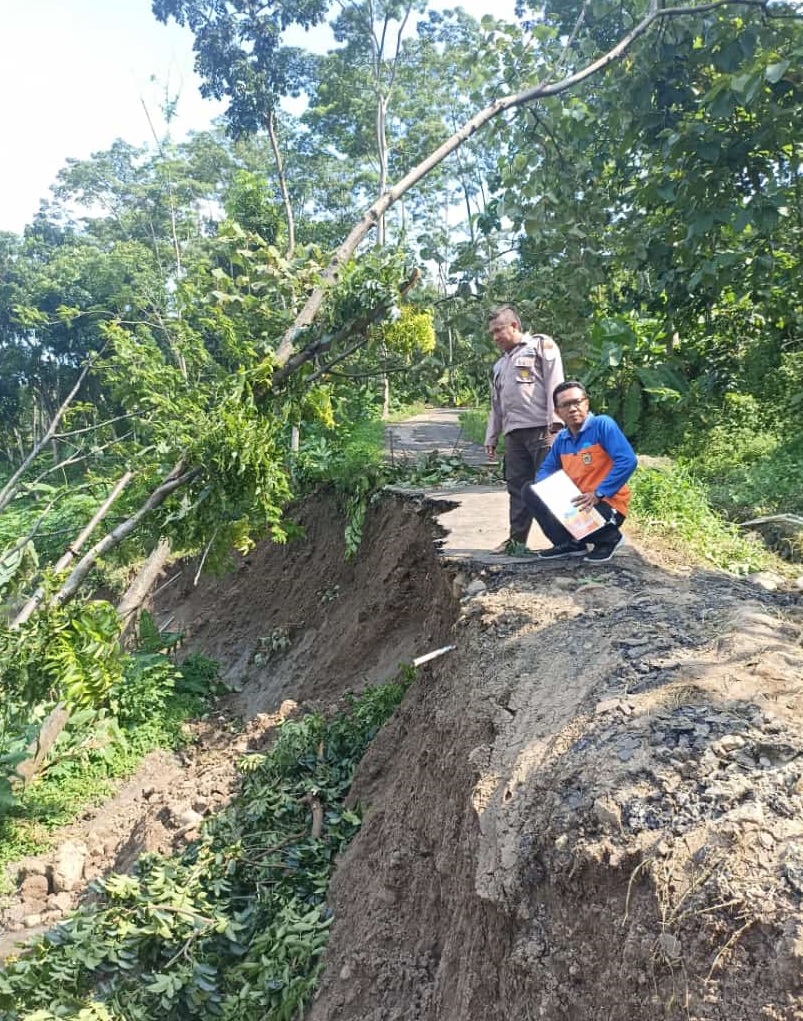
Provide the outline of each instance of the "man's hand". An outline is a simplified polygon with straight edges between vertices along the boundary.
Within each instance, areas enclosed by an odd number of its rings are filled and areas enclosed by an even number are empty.
[[[496,460],[496,445],[486,444],[484,449],[489,459]]]
[[[594,491],[590,493],[582,493],[572,499],[572,503],[582,511],[588,510],[594,507],[597,501]]]

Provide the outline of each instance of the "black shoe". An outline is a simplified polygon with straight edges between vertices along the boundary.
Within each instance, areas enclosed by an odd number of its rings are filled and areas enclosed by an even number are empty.
[[[537,555],[539,559],[549,560],[566,558],[571,557],[584,557],[587,553],[587,547],[584,543],[576,542],[571,542],[554,546],[548,549],[538,551]]]
[[[623,545],[625,540],[622,534],[616,541],[597,545],[585,556],[586,562],[597,563],[607,562],[612,558],[614,553],[619,547]]]

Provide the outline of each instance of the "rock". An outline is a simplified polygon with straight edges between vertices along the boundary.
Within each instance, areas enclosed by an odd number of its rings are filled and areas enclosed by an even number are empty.
[[[23,920],[23,924],[25,928],[29,929],[37,927],[42,924],[42,915],[37,913],[33,913],[25,916]]]
[[[105,846],[104,842],[105,838],[103,834],[92,833],[88,835],[86,841],[88,854],[92,856],[104,854]]]
[[[711,749],[718,755],[725,757],[732,751],[743,747],[746,743],[744,738],[739,735],[733,734],[726,734],[711,744]]]
[[[48,897],[48,907],[52,910],[54,910],[64,914],[70,911],[73,905],[73,898],[69,893],[63,892],[57,894],[53,894]]]
[[[597,798],[593,804],[593,811],[595,816],[599,823],[605,827],[610,828],[621,829],[621,810],[618,804],[610,798]]]
[[[19,892],[22,899],[28,902],[35,901],[40,901],[44,902],[47,898],[49,893],[49,882],[45,875],[33,874],[25,877],[20,885]]]
[[[178,825],[183,828],[197,828],[203,820],[203,816],[192,808],[188,808],[176,814],[175,818]]]
[[[25,860],[20,868],[20,879],[30,875],[40,875],[45,876],[48,870],[46,862],[39,858],[31,858]]]
[[[60,846],[56,853],[51,875],[53,893],[68,892],[76,888],[80,884],[83,877],[87,853],[86,844],[82,841],[69,840]]]
[[[6,926],[14,931],[19,931],[23,926],[23,920],[28,910],[27,906],[22,903],[15,903],[10,906],[5,913],[5,920]]]
[[[595,708],[595,715],[600,715],[607,712],[621,708],[622,704],[622,700],[619,698],[610,698],[598,702]]]
[[[773,592],[783,585],[783,578],[773,572],[763,571],[748,574],[747,580],[753,584],[767,591]]]
[[[485,593],[487,590],[485,583],[478,579],[474,579],[465,587],[464,598],[470,598]]]

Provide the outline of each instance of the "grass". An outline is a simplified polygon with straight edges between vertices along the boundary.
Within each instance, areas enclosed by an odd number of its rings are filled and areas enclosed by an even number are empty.
[[[686,469],[670,462],[665,467],[640,467],[631,480],[632,498],[630,513],[645,536],[654,536],[684,548],[695,557],[735,574],[742,574],[769,569],[778,570],[780,562],[757,538],[740,530],[737,526],[724,520],[711,506],[705,487]]]
[[[459,420],[464,438],[484,446],[485,435],[488,419],[488,410],[481,408],[461,410],[459,414]],[[500,436],[497,450],[500,455],[504,449],[504,437]]]
[[[419,401],[391,411],[384,423],[385,424],[395,424],[424,413],[427,409],[428,405],[422,401]]]

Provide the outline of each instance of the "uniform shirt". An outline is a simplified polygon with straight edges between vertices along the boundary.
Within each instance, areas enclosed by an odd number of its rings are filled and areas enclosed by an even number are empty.
[[[561,356],[557,344],[550,336],[523,334],[521,343],[501,356],[494,365],[491,389],[491,406],[485,438],[485,446],[495,446],[500,433],[506,434],[517,429],[547,427],[560,420],[554,415],[552,396],[553,389],[564,380]]]
[[[566,473],[583,493],[594,492],[623,515],[627,514],[630,498],[630,491],[626,483],[637,466],[637,458],[630,444],[616,422],[608,415],[595,415],[591,411],[575,437],[568,428],[562,429],[555,438],[552,446],[537,473],[535,482],[539,482],[560,469]]]

